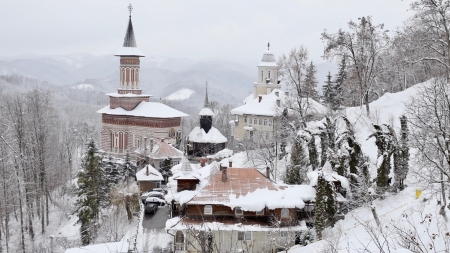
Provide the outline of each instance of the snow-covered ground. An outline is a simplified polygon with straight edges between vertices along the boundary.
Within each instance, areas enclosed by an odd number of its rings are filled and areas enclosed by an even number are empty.
[[[413,252],[403,248],[407,247],[401,244],[402,231],[416,236],[417,242],[430,252],[447,252],[444,245],[450,242],[449,225],[447,219],[439,214],[440,205],[436,205],[440,197],[433,194],[438,185],[422,185],[408,181],[404,183],[410,186],[398,193],[388,193],[384,199],[375,200],[373,204],[380,219],[381,229],[377,225],[370,207],[366,206],[358,208],[346,214],[345,219],[337,222],[334,227],[325,229],[324,234],[324,240],[318,241],[305,246],[298,245],[290,249],[288,253],[351,252],[382,252],[379,247],[383,248],[384,252],[397,253],[408,253]],[[377,150],[374,138],[366,139],[374,131],[371,124],[390,124],[399,134],[400,122],[399,117],[405,112],[405,105],[411,97],[417,96],[417,89],[429,83],[420,83],[402,92],[393,94],[387,93],[379,99],[370,104],[371,116],[366,115],[365,107],[355,107],[346,109],[345,114],[354,126],[356,137],[361,144],[364,153],[369,156],[372,163],[377,163]],[[416,200],[416,189],[423,189],[422,195]],[[450,211],[446,208],[446,217],[450,216]],[[410,167],[416,166],[410,159]],[[376,241],[380,241],[383,245],[377,246]],[[386,241],[390,243],[382,243]]]
[[[187,88],[183,88],[171,94],[164,98],[164,99],[169,100],[184,100],[189,98],[194,92],[193,90]]]

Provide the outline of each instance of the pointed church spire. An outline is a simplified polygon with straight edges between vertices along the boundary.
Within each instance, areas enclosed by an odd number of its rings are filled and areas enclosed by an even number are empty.
[[[131,3],[128,7],[130,14],[129,18],[129,22],[126,34],[124,40],[123,48],[124,47],[137,47],[135,38],[132,24],[131,17],[132,8]]]
[[[208,94],[208,84],[206,80],[206,91],[205,95],[204,106],[205,108],[209,107]]]

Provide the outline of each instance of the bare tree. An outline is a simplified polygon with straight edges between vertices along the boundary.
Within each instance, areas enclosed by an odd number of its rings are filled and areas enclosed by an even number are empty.
[[[330,34],[325,30],[322,34],[322,40],[326,42],[323,58],[330,60],[336,58],[339,60],[345,57],[349,69],[349,73],[355,77],[358,87],[352,90],[359,92],[360,96],[360,105],[365,104],[367,114],[370,115],[369,100],[369,96],[372,91],[372,87],[376,84],[378,75],[380,74],[381,59],[380,54],[389,47],[389,38],[383,24],[377,25],[372,25],[372,19],[369,15],[368,17],[359,18],[360,22],[356,23],[352,21],[348,22],[349,31],[345,31],[341,29],[336,33]]]

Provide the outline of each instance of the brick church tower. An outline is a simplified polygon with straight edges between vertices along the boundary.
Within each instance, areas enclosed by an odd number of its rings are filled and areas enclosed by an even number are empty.
[[[110,104],[96,112],[102,114],[101,149],[105,152],[120,156],[126,154],[127,150],[131,153],[139,149],[143,149],[152,142],[159,139],[164,139],[168,143],[175,143],[181,136],[181,118],[189,115],[158,102],[150,102],[151,95],[143,94],[140,85],[140,57],[145,57],[141,51],[137,48],[133,28],[131,17],[132,8],[129,4],[130,17],[123,45],[123,47],[114,55],[120,57],[120,83],[117,92],[105,94],[110,97]]]

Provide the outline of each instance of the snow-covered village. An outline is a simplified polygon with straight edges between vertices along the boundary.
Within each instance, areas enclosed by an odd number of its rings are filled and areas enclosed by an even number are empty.
[[[0,102],[0,253],[276,253],[399,253],[450,252],[450,0],[238,1],[151,1],[145,0],[117,1],[96,0],[58,1],[53,0],[27,1],[19,0],[0,3]]]

